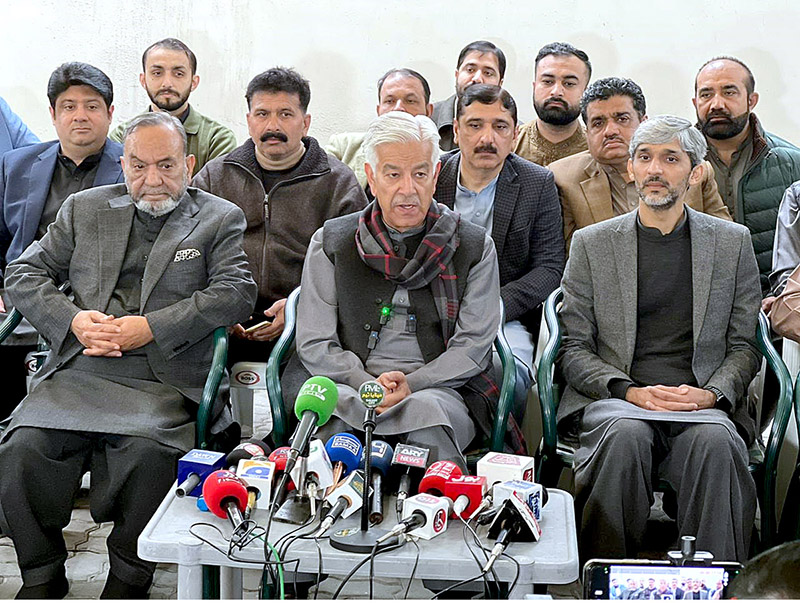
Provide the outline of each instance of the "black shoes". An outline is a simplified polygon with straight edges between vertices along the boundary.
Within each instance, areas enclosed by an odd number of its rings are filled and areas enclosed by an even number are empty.
[[[111,599],[140,600],[149,598],[148,592],[152,583],[152,579],[146,586],[135,586],[124,582],[109,572],[104,588],[99,599]]]
[[[23,585],[16,595],[14,599],[63,599],[69,591],[69,584],[66,578],[64,567],[62,568],[60,574],[52,580],[43,584],[32,586],[27,586]]]

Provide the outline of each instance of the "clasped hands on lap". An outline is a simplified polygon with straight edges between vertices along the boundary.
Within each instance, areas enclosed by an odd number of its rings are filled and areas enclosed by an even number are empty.
[[[711,391],[683,384],[677,387],[673,386],[657,385],[641,387],[630,386],[627,390],[625,396],[625,400],[643,409],[657,411],[691,411],[712,408],[716,405],[716,395]]]
[[[87,356],[120,357],[125,352],[139,348],[153,341],[153,335],[146,317],[133,315],[116,318],[112,315],[107,315],[101,312],[92,310],[82,310],[74,317],[71,324],[71,329],[81,344],[85,347],[83,354]]]

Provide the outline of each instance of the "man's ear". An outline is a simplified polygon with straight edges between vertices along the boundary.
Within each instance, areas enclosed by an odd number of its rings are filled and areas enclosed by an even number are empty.
[[[146,80],[145,75],[144,73],[140,73],[139,77],[139,81],[142,88],[146,90]]]
[[[748,98],[748,104],[749,108],[751,111],[754,109],[758,102],[759,98],[760,98],[758,93],[757,92],[753,92]]]
[[[633,163],[632,159],[629,158],[627,162],[627,172],[629,177],[632,181],[634,180],[633,167]]]
[[[364,167],[365,172],[370,190],[374,198],[376,196],[375,193],[376,189],[374,185],[375,185],[375,174],[373,170],[371,165],[367,162],[365,162]]]
[[[701,182],[704,176],[705,170],[705,166],[702,162],[694,167],[691,172],[689,178],[689,186],[695,185]]]
[[[453,136],[454,142],[457,146],[458,144],[458,139],[459,129],[458,120],[456,117],[453,122]]]
[[[186,166],[188,170],[189,180],[191,180],[194,168],[196,164],[196,157],[192,154],[186,155]]]

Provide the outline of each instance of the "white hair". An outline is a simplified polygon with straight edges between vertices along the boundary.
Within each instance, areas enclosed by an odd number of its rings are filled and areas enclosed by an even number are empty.
[[[707,144],[704,136],[690,121],[680,117],[668,115],[659,115],[642,122],[636,130],[630,142],[629,151],[631,159],[633,159],[637,148],[643,144],[665,144],[677,139],[682,150],[688,154],[692,169],[703,162],[707,151]]]
[[[366,161],[371,166],[373,170],[377,169],[378,159],[376,150],[379,145],[391,143],[426,142],[431,144],[431,164],[435,166],[438,162],[440,154],[439,143],[440,137],[435,124],[431,119],[423,115],[414,116],[401,111],[392,111],[379,116],[373,120],[369,126],[364,139],[363,145]]]

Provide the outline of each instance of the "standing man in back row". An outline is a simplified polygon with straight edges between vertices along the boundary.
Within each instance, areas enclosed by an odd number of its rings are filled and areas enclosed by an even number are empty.
[[[247,334],[240,324],[234,328],[229,362],[266,358],[271,348],[265,343],[277,337],[283,329],[284,306],[289,293],[299,285],[304,257],[313,234],[326,220],[363,209],[367,202],[365,194],[352,171],[340,161],[325,153],[315,138],[307,136],[312,114],[307,112],[311,95],[309,82],[291,68],[275,67],[255,76],[248,85],[246,93],[248,108],[247,121],[250,138],[232,152],[211,162],[194,177],[192,185],[229,200],[243,209],[247,220],[244,243],[253,276],[260,289],[254,315],[271,319],[272,323]]]
[[[592,67],[587,54],[571,45],[563,42],[554,42],[543,47],[536,56],[534,68],[533,104],[538,118],[520,127],[514,153],[544,167],[559,159],[587,150],[586,132],[579,119],[581,112],[580,99],[591,78]]]
[[[196,162],[193,173],[197,173],[209,160],[233,150],[236,146],[235,136],[229,128],[201,114],[189,104],[189,97],[199,84],[200,79],[197,73],[197,58],[185,43],[175,38],[167,38],[154,43],[145,50],[142,57],[142,72],[139,77],[140,84],[146,91],[151,103],[147,110],[167,112],[180,120],[186,132],[189,145],[189,153],[195,156]],[[124,131],[127,124],[120,124],[111,134],[112,139],[121,142]]]
[[[455,76],[455,83],[456,93],[444,100],[433,104],[433,113],[431,119],[435,122],[440,136],[439,147],[444,151],[450,151],[457,148],[453,131],[456,109],[457,97],[461,95],[466,88],[474,84],[490,84],[502,86],[506,65],[506,59],[503,51],[491,42],[480,40],[471,43],[464,47],[459,54]]]
[[[766,132],[753,111],[759,99],[752,71],[741,61],[733,57],[717,57],[704,64],[696,75],[694,104],[697,116],[697,126],[703,133],[708,144],[707,159],[711,162],[720,194],[734,220],[750,229],[760,273],[762,291],[765,295],[770,289],[768,278],[771,271],[773,247],[779,205],[786,189],[794,182],[800,179],[800,149],[773,134]]]

